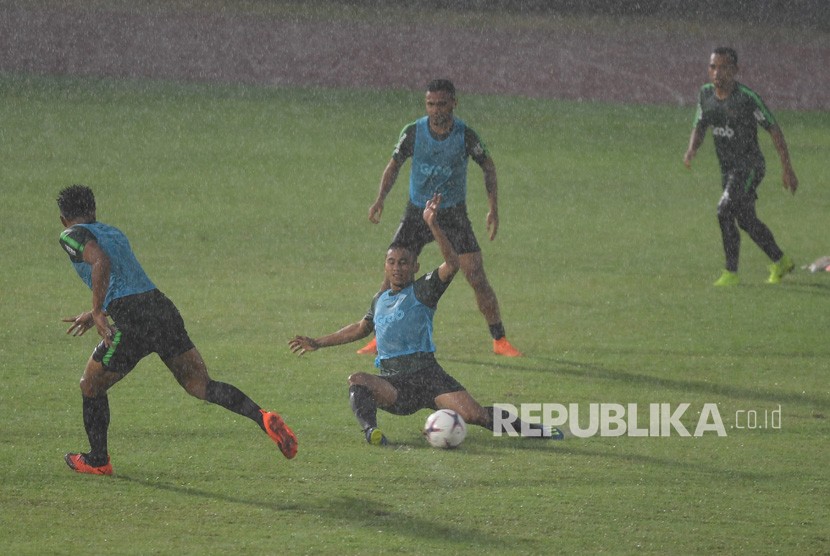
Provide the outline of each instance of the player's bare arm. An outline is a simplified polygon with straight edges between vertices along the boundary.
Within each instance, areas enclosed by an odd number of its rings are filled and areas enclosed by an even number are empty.
[[[486,228],[489,233],[489,240],[494,240],[497,234],[499,225],[498,206],[498,183],[495,165],[492,159],[488,157],[481,165],[484,175],[484,182],[487,193],[489,206],[489,210],[486,216]]]
[[[688,148],[684,156],[684,165],[691,170],[691,163],[704,139],[704,133],[699,127],[694,127],[691,134]]]
[[[317,338],[313,338],[305,336],[296,336],[289,341],[289,347],[292,352],[300,356],[307,352],[315,351],[321,348],[345,344],[365,338],[371,333],[371,329],[369,321],[362,319],[359,321],[348,325],[333,333]]]
[[[83,253],[84,262],[88,263],[91,267],[92,285],[92,318],[99,334],[107,346],[111,346],[113,331],[103,307],[110,278],[110,259],[95,241],[90,241],[85,246]]]
[[[391,190],[397,179],[401,166],[393,157],[384,170],[382,176],[377,198],[373,204],[369,207],[369,221],[375,224],[379,223],[383,210],[385,198]]]
[[[775,148],[778,153],[782,168],[783,187],[788,190],[794,195],[798,186],[798,179],[793,169],[787,144],[784,137],[783,133],[778,125],[774,125],[768,130],[772,139]]]
[[[438,270],[441,281],[446,283],[450,281],[454,276],[459,268],[460,263],[456,252],[437,222],[437,213],[441,200],[441,195],[436,193],[426,204],[423,213],[423,218],[425,222],[429,227],[441,252],[445,262],[440,265]]]

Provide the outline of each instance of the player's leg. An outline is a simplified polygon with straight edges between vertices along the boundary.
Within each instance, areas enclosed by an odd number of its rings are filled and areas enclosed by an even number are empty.
[[[482,253],[467,213],[465,206],[456,206],[439,212],[439,223],[453,246],[459,258],[459,265],[463,274],[474,291],[477,305],[488,325],[493,342],[493,349],[495,354],[513,357],[522,356],[521,352],[514,348],[507,339],[501,317],[499,303],[494,290],[489,282],[484,269]]]
[[[494,346],[494,354],[515,357],[523,355],[510,344],[506,337],[505,330],[502,322],[498,300],[495,292],[488,280],[484,269],[481,251],[459,254],[459,265],[467,281],[473,289],[478,307],[487,322]]]
[[[793,270],[795,266],[791,259],[785,255],[778,245],[771,230],[757,216],[755,203],[757,198],[756,190],[763,175],[761,174],[748,184],[747,194],[736,211],[736,218],[739,227],[744,230],[747,234],[769,258],[774,263],[769,267],[770,273],[768,282],[775,284],[780,283],[782,277]]]
[[[233,385],[213,380],[209,376],[206,364],[197,349],[193,347],[180,355],[163,360],[181,386],[192,396],[221,406],[233,412],[246,417],[258,424],[277,444],[284,455],[289,459],[295,457],[297,450],[296,436],[277,413],[264,410],[243,392]]]
[[[377,418],[377,411],[378,407],[384,408],[393,406],[398,398],[398,391],[389,381],[376,375],[361,372],[349,375],[349,398],[350,406],[363,432],[367,442],[374,445],[384,445],[388,442],[386,438],[378,427]]]
[[[492,406],[483,407],[465,390],[443,394],[435,398],[435,403],[438,409],[450,409],[455,411],[468,423],[480,426],[493,431],[497,421],[500,426],[510,427],[518,433],[531,438],[550,438],[558,440],[564,439],[564,435],[560,430],[546,427],[541,424],[524,422],[517,416]],[[495,411],[499,412],[497,419]]]
[[[493,418],[492,413],[483,407],[465,390],[441,394],[435,398],[435,404],[438,409],[450,409],[458,413],[466,423],[472,424],[484,427],[492,430]]]
[[[736,221],[735,206],[734,175],[729,177],[717,207],[717,217],[722,237],[722,241],[725,260],[725,269],[720,278],[715,282],[715,286],[726,286],[737,285],[739,281],[737,274],[741,241],[740,234]]]
[[[107,370],[94,354],[88,361],[80,382],[82,397],[83,424],[89,441],[90,449],[89,453],[69,453],[65,455],[65,460],[69,467],[79,472],[86,473],[108,475],[113,473],[108,452],[108,428],[110,421],[110,411],[107,392],[109,388],[119,381],[125,375]]]

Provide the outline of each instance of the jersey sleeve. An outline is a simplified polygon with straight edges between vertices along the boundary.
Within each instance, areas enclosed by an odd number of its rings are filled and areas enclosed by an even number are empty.
[[[742,87],[743,90],[751,100],[754,106],[753,115],[758,125],[767,130],[776,124],[776,120],[759,95],[747,87]]]
[[[87,228],[79,226],[75,226],[64,230],[60,236],[59,242],[61,247],[69,256],[72,262],[83,262],[83,252],[85,247],[88,242],[96,239],[94,235]]]
[[[374,331],[374,315],[376,306],[379,298],[382,292],[376,293],[371,302],[370,307],[363,319],[368,322],[370,331]]]
[[[438,301],[447,289],[451,282],[443,282],[440,278],[438,268],[424,275],[414,283],[414,290],[416,299],[426,306],[433,308],[437,307]]]
[[[484,163],[490,156],[488,149],[478,134],[471,127],[466,127],[465,132],[465,146],[467,155],[471,157],[476,163],[480,165]]]
[[[704,131],[708,125],[705,119],[703,108],[707,85],[704,85],[699,92],[697,105],[693,122],[693,128],[698,128]]]
[[[411,157],[414,153],[415,138],[417,126],[414,121],[403,128],[397,143],[393,151],[392,157],[397,163],[402,163],[407,159]]]

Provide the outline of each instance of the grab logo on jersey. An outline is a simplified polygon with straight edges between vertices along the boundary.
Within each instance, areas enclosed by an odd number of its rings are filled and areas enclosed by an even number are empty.
[[[419,173],[425,176],[440,176],[446,178],[451,177],[452,173],[452,168],[448,166],[438,165],[432,165],[423,163],[418,166]]]
[[[398,308],[392,313],[387,314],[382,316],[379,315],[375,317],[375,325],[380,326],[387,325],[397,321],[403,320],[405,316],[405,312]]]
[[[734,135],[734,130],[727,125],[723,127],[714,127],[712,131],[713,135],[717,137],[724,137],[730,140]]]

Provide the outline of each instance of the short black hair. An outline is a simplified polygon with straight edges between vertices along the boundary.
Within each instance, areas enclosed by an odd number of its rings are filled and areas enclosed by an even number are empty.
[[[717,47],[713,50],[713,54],[727,57],[733,65],[737,66],[738,62],[738,57],[737,53],[733,48],[729,47],[724,47],[720,46],[722,47]]]
[[[428,83],[427,88],[427,92],[433,92],[444,91],[450,94],[451,98],[455,98],[456,94],[456,90],[453,82],[448,79],[434,79]]]
[[[73,220],[79,218],[94,218],[96,210],[96,205],[94,195],[91,189],[85,185],[75,184],[61,190],[57,198],[57,202],[61,215],[69,220]]]
[[[417,260],[418,254],[412,245],[402,242],[398,241],[394,241],[388,246],[387,252],[394,249],[397,250],[399,249],[408,251],[413,257],[413,260]]]

